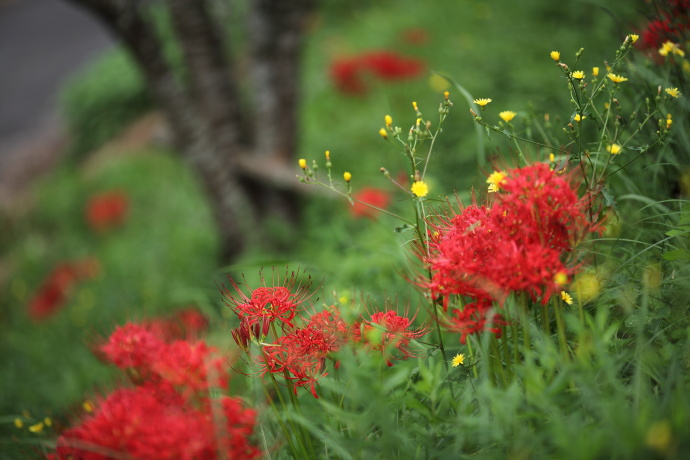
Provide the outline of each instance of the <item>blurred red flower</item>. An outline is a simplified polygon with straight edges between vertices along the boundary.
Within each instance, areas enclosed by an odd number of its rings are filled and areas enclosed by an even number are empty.
[[[655,16],[644,27],[640,34],[640,39],[637,44],[639,48],[652,50],[653,57],[660,62],[662,61],[656,51],[661,47],[664,42],[669,41],[676,43],[683,43],[687,41],[690,30],[690,0],[663,0],[651,2],[655,8]]]
[[[134,388],[119,389],[97,402],[95,412],[85,417],[78,426],[65,430],[58,439],[56,453],[49,457],[53,459],[107,460],[113,458],[134,458],[142,460],[211,460],[223,458],[242,459],[252,459],[260,456],[260,452],[249,440],[255,425],[256,413],[253,409],[245,408],[241,401],[233,397],[225,396],[213,401],[206,397],[197,405],[189,404],[169,385],[145,385]]]
[[[78,261],[60,263],[48,274],[34,296],[28,304],[28,312],[30,317],[35,321],[41,321],[46,319],[55,313],[67,302],[69,295],[75,284],[84,279],[93,278],[99,272],[99,264],[97,260],[92,258],[86,258]]]
[[[123,224],[126,218],[129,205],[129,201],[127,196],[123,191],[117,190],[113,190],[94,195],[88,200],[85,211],[87,224],[95,231],[102,232]]]
[[[370,76],[385,81],[391,81],[409,79],[418,77],[425,69],[425,63],[420,59],[402,56],[394,52],[385,50],[368,52],[352,57],[335,59],[331,64],[330,75],[337,89],[343,93],[352,94],[364,94],[368,91],[365,82],[365,76]]]
[[[355,202],[350,208],[351,214],[354,218],[366,217],[372,219],[380,212],[362,203],[366,203],[382,209],[387,209],[391,199],[390,194],[383,190],[372,187],[365,187],[353,195]]]

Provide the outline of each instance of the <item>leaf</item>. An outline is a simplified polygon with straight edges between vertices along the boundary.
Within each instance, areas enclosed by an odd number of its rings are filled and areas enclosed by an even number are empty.
[[[605,187],[603,188],[602,188],[601,192],[603,196],[606,206],[616,209],[617,204],[614,197],[606,187]]]
[[[690,251],[683,249],[673,250],[665,253],[661,256],[666,260],[670,261],[681,260],[690,260]]]

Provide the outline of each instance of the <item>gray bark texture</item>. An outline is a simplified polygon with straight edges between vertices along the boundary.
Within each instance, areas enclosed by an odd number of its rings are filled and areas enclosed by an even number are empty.
[[[243,59],[249,63],[245,82],[240,78],[236,63],[239,59],[230,53],[229,35],[220,28],[212,13],[213,0],[69,0],[95,14],[129,51],[139,66],[152,96],[167,118],[177,148],[200,177],[213,208],[221,239],[221,259],[230,261],[241,252],[266,215],[281,216],[287,225],[294,222],[298,214],[293,156],[297,147],[300,58],[304,34],[317,0],[250,0],[247,21],[249,47]],[[183,57],[183,72],[175,70],[164,54],[161,39],[151,13],[154,8],[164,7]],[[249,94],[240,94],[240,88],[249,88]]]

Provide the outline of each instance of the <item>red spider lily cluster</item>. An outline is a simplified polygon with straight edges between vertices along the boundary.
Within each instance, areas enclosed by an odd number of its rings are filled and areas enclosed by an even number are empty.
[[[451,295],[463,296],[471,300],[462,308],[455,309],[448,328],[461,334],[461,341],[465,343],[467,335],[483,331],[488,326],[495,334],[500,334],[502,325],[506,324],[502,316],[495,312],[495,305],[501,306],[509,293],[523,293],[532,299],[546,304],[555,292],[559,292],[578,267],[577,262],[572,260],[573,250],[587,234],[600,228],[588,219],[586,212],[590,204],[589,200],[578,197],[573,177],[552,171],[547,164],[538,163],[531,166],[506,171],[492,204],[488,206],[473,205],[466,207],[458,214],[433,223],[429,244],[429,253],[422,256],[433,274],[431,280],[424,283],[435,298],[442,298],[445,310]]]
[[[227,388],[227,369],[223,359],[214,348],[200,341],[194,343],[183,340],[169,341],[155,329],[143,324],[130,323],[116,329],[98,351],[103,358],[127,372],[135,384],[134,388],[121,388],[96,402],[94,411],[83,418],[78,426],[65,430],[58,439],[56,451],[50,458],[59,459],[105,460],[111,458],[135,458],[143,460],[180,459],[214,459],[225,458],[250,459],[260,457],[260,452],[250,441],[256,418],[255,411],[245,407],[239,399],[228,396],[209,398],[209,388]]]
[[[235,342],[249,355],[252,362],[256,364],[262,377],[269,375],[283,377],[295,393],[299,387],[307,388],[317,399],[316,384],[320,378],[327,375],[326,364],[333,352],[337,351],[347,344],[362,346],[385,357],[390,366],[392,359],[404,359],[414,355],[410,348],[411,341],[426,334],[426,328],[415,329],[411,327],[414,319],[399,316],[394,310],[373,313],[369,319],[363,318],[353,324],[348,324],[342,317],[336,306],[327,307],[321,312],[306,314],[307,308],[302,305],[311,296],[308,292],[309,285],[297,285],[294,272],[284,286],[255,288],[250,294],[245,294],[237,283],[231,280],[236,293],[223,289],[227,304],[237,314],[240,324],[232,333]],[[376,336],[370,333],[374,328],[382,333]],[[258,347],[258,353],[251,348],[252,343]]]
[[[99,272],[99,265],[98,261],[92,258],[88,258],[80,260],[61,263],[54,267],[52,271],[46,276],[37,292],[28,304],[28,312],[30,317],[35,321],[41,321],[45,320],[57,312],[60,308],[64,306],[68,300],[71,292],[76,284],[85,279],[93,278]]]
[[[94,195],[89,199],[86,205],[85,214],[86,220],[90,228],[97,232],[103,232],[123,224],[126,218],[129,205],[129,201],[127,196],[123,191],[117,190],[113,190]]]
[[[664,42],[669,41],[676,43],[681,43],[685,42],[690,32],[690,0],[663,0],[654,2],[656,9],[656,17],[652,18],[646,25],[640,34],[641,38],[638,43],[641,48],[656,50],[660,48]]]
[[[331,64],[330,74],[333,81],[338,90],[347,94],[365,94],[368,90],[366,83],[367,76],[384,81],[395,81],[415,78],[421,75],[426,66],[422,60],[410,57],[405,57],[390,51],[371,51],[352,57],[335,59]]]
[[[366,204],[368,204],[381,209],[387,209],[390,203],[391,197],[389,193],[380,189],[372,187],[365,187],[353,195],[354,203],[350,208],[351,215],[355,218],[361,218],[365,217],[371,219],[375,219],[379,211]]]

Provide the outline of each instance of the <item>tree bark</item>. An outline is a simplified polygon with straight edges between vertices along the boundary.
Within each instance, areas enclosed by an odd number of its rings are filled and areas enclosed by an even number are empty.
[[[288,170],[297,145],[297,129],[300,53],[304,31],[315,4],[314,0],[251,0],[249,23],[252,34],[250,80],[252,84],[251,107],[243,107],[239,95],[239,83],[233,61],[225,51],[227,37],[219,31],[211,15],[209,2],[201,0],[165,0],[176,38],[184,57],[184,80],[177,75],[163,54],[163,45],[150,15],[151,2],[136,0],[70,0],[93,12],[122,42],[131,53],[141,70],[154,99],[166,115],[178,149],[197,172],[211,201],[221,238],[221,258],[230,260],[239,254],[259,224],[258,217],[278,212],[287,220],[294,219],[297,213],[296,200],[292,192],[285,189],[285,179],[272,183],[271,177],[285,178],[286,173],[261,175],[262,179],[255,178],[262,164],[276,170]]]

